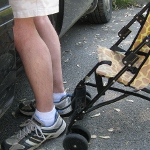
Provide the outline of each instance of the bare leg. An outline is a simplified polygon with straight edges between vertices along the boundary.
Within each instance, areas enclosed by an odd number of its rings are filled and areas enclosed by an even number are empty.
[[[48,17],[47,16],[43,16],[41,17],[35,17],[34,19],[35,25],[41,37],[47,45],[49,49],[51,56],[52,61],[53,79],[53,92],[55,93],[59,93],[64,92],[63,80],[62,77],[61,60],[61,56],[60,45],[59,38],[57,34]]]
[[[19,53],[25,68],[26,73],[34,93],[36,100],[36,108],[41,112],[46,112],[52,110],[53,106],[52,94],[53,92],[53,78],[52,69],[51,56],[48,48],[44,41],[41,38],[38,33],[34,24],[33,18],[28,18],[24,19],[15,19],[14,32],[15,41],[15,45]],[[54,36],[53,39],[54,41]]]

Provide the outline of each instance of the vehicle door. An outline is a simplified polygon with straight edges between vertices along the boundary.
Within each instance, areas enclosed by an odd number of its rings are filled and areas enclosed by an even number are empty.
[[[91,6],[94,0],[64,0],[64,13],[63,20],[62,29],[60,34],[60,38],[69,28],[70,30],[70,27],[74,25],[74,23],[86,13]]]
[[[12,103],[14,95],[14,89],[16,77],[16,57],[14,45],[13,34],[12,27],[13,29],[13,14],[10,6],[8,0],[0,0],[0,117],[2,117],[2,116]]]

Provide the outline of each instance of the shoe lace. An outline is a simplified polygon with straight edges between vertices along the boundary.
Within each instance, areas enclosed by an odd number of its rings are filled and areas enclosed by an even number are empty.
[[[29,134],[33,131],[35,131],[36,137],[37,135],[40,139],[41,137],[45,139],[46,139],[46,138],[42,132],[41,128],[39,127],[41,126],[39,126],[30,119],[29,118],[26,122],[25,121],[23,125],[24,127],[24,128],[18,132],[17,137],[18,139],[22,139],[23,138]]]

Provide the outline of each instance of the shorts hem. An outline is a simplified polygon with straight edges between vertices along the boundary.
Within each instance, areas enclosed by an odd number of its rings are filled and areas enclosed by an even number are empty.
[[[59,12],[59,7],[52,7],[54,8],[50,8],[38,10],[24,10],[18,11],[14,12],[16,11],[13,12],[14,18],[27,18],[39,16],[45,16],[57,13]]]

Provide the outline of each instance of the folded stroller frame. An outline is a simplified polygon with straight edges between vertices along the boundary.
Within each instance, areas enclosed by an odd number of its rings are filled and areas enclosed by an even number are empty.
[[[102,47],[101,46],[98,50],[99,61],[92,69],[77,85],[75,89],[73,94],[72,101],[73,112],[70,118],[70,122],[67,131],[66,136],[63,142],[63,146],[65,150],[88,150],[88,143],[90,140],[90,134],[88,130],[78,125],[74,125],[77,120],[83,119],[84,115],[96,109],[101,107],[121,100],[126,97],[131,95],[139,97],[144,99],[150,101],[150,97],[148,97],[143,94],[138,93],[139,90],[150,94],[150,90],[146,88],[150,82],[150,56],[149,58],[150,52],[150,1],[139,13],[135,15],[131,21],[118,32],[119,40],[109,49]],[[140,25],[139,31],[137,33],[131,45],[127,51],[126,51],[119,47],[120,43],[131,33],[130,27],[137,21]],[[111,90],[116,91],[123,94],[116,98],[106,101],[101,102],[97,104],[95,104],[100,97],[104,95],[107,90]],[[129,90],[125,90],[112,86],[116,82],[120,83],[133,89],[133,91]],[[93,98],[87,90],[88,85],[89,86],[97,89],[97,94]],[[95,83],[90,83],[89,79],[93,73],[95,76]],[[104,84],[104,79],[107,78],[108,80],[107,84]]]

